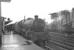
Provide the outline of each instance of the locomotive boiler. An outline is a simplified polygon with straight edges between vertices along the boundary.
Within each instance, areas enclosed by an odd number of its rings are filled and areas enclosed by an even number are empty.
[[[36,14],[34,19],[32,18],[24,19],[20,21],[13,24],[8,24],[10,25],[5,26],[5,31],[9,31],[7,32],[12,31],[15,33],[13,34],[18,34],[28,40],[30,40],[37,45],[43,48],[45,48],[46,43],[50,38],[49,39],[50,36],[48,34],[46,26],[47,26],[45,21],[42,19],[38,18],[38,16]]]

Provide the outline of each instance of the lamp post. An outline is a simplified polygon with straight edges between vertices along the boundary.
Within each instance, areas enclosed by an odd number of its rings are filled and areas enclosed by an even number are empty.
[[[4,21],[4,19],[5,18],[1,17],[1,2],[10,2],[12,0],[0,0],[0,48],[2,45],[2,37],[3,31],[2,33],[3,29],[3,27],[4,23],[3,25]]]

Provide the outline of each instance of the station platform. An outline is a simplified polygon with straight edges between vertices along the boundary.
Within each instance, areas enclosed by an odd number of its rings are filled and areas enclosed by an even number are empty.
[[[28,41],[19,35],[15,34],[12,35],[12,34],[8,35],[3,35],[2,40],[2,45],[1,50],[45,50],[41,48],[36,45],[35,44],[31,42],[32,44],[31,45],[27,45],[26,41]]]

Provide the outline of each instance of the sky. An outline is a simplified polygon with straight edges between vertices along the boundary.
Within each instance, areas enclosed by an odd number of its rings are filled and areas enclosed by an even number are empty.
[[[62,10],[66,10],[64,9],[69,10],[71,10],[74,6],[74,1],[72,0],[11,0],[11,2],[7,3],[9,2],[2,2],[2,6],[1,4],[2,8],[1,7],[2,11],[2,16],[5,17],[10,18],[10,19],[14,21],[12,22],[16,22],[21,20],[24,19],[24,15],[26,18],[31,17],[32,17],[33,19],[34,15],[39,15],[40,18],[46,19],[46,22],[47,20],[50,24],[51,22],[51,20],[50,15],[47,15],[55,12],[58,12]]]

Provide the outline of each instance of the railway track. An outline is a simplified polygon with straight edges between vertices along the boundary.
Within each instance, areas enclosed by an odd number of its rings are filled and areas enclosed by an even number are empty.
[[[49,41],[47,46],[51,48],[53,48],[53,50],[70,50],[74,50],[74,45],[74,41],[72,41],[73,43],[69,42],[70,40],[66,38],[64,34],[56,33],[49,33],[50,37],[51,35],[51,40]],[[58,48],[59,49],[57,49],[57,48]]]

